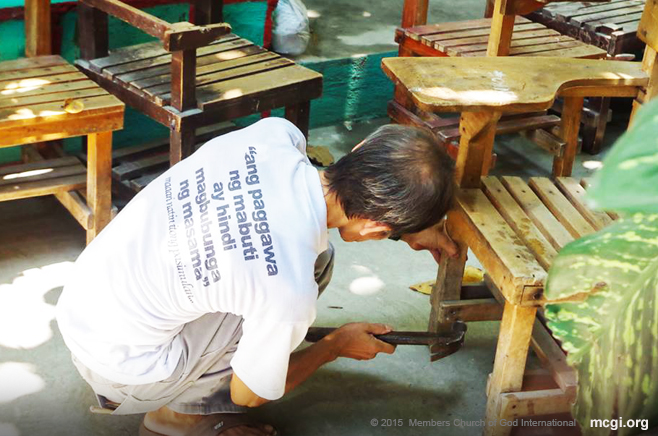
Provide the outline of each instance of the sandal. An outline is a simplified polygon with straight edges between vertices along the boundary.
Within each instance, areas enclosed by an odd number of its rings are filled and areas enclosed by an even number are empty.
[[[196,425],[186,433],[186,436],[220,436],[224,431],[234,427],[243,426],[250,426],[255,427],[262,424],[251,419],[244,413],[230,413],[228,414],[219,414],[207,415]],[[139,431],[139,436],[166,436],[159,433],[156,433],[146,428],[142,422]],[[279,436],[277,429],[274,429],[273,436]]]

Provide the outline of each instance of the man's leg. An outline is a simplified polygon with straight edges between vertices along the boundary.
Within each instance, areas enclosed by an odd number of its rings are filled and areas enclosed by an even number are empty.
[[[320,254],[317,259],[315,265],[315,279],[318,286],[318,296],[326,289],[331,279],[333,271],[335,252],[333,244],[329,241],[328,249]]]

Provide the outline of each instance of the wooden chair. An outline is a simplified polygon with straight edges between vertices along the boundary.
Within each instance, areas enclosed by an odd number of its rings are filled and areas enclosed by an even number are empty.
[[[170,164],[174,164],[193,152],[195,129],[228,120],[285,106],[285,116],[307,134],[309,121],[310,100],[321,96],[322,76],[291,61],[230,33],[230,26],[222,22],[222,0],[194,0],[195,24],[184,22],[171,24],[117,0],[82,0],[78,3],[81,58],[76,63],[86,74],[122,100],[170,129]],[[108,51],[107,17],[109,13],[154,37],[159,41]]]
[[[88,244],[111,219],[111,166],[112,131],[122,129],[123,123],[124,105],[59,56],[51,55],[50,0],[27,0],[25,5],[26,41],[26,58],[0,63],[0,147],[23,145],[83,135],[87,137],[88,151],[87,168],[75,157],[59,157],[48,160],[32,148],[27,148],[23,155],[34,162],[0,168],[0,201],[53,194],[71,213],[86,230]],[[45,144],[40,148],[51,151],[57,147],[52,144]]]
[[[542,24],[565,35],[598,47],[606,51],[609,57],[621,60],[631,60],[644,49],[644,45],[636,35],[645,0],[613,0],[604,4],[584,2],[570,3],[553,3],[526,16],[531,21]],[[600,153],[607,124],[611,115],[609,98],[596,98],[586,101],[580,133],[582,140],[582,151],[592,154]]]
[[[487,388],[486,422],[517,417],[568,412],[577,392],[575,375],[565,364],[564,356],[542,323],[536,319],[537,310],[544,304],[543,288],[548,268],[559,250],[570,241],[606,226],[616,216],[588,209],[582,200],[583,187],[571,177],[548,178],[535,176],[528,183],[517,177],[487,177],[495,133],[495,123],[502,112],[528,112],[548,109],[558,95],[564,99],[565,107],[560,130],[567,145],[563,156],[554,162],[559,174],[570,175],[575,157],[580,116],[584,97],[636,97],[635,108],[655,95],[658,76],[656,53],[658,46],[658,2],[648,0],[637,35],[648,44],[643,63],[553,58],[390,58],[382,60],[384,71],[420,108],[429,112],[461,112],[460,125],[462,132],[456,168],[456,177],[459,187],[456,206],[448,215],[447,230],[460,247],[460,259],[444,259],[440,266],[431,299],[430,330],[443,331],[456,319],[467,321],[500,319],[501,311],[498,301],[504,306],[494,366]],[[462,288],[461,281],[468,247],[472,250],[486,271],[494,299],[478,294],[476,299],[466,300],[468,289]],[[545,363],[553,382],[524,372],[530,343]],[[489,435],[507,435],[511,429],[504,426],[487,426],[485,432]]]
[[[399,45],[399,56],[462,57],[505,56],[556,56],[568,58],[606,58],[605,50],[589,45],[520,16],[540,8],[551,0],[540,2],[529,0],[488,0],[487,18],[467,21],[427,25],[428,0],[405,0],[402,26],[396,30],[395,40]],[[396,90],[395,97],[389,104],[388,114],[395,122],[424,126],[434,131],[452,156],[456,158],[460,132],[457,118],[440,118],[422,111],[405,97],[405,92]],[[538,145],[557,157],[566,145],[555,135],[561,119],[555,115],[548,115],[545,111],[526,114],[505,114],[496,126],[496,134],[523,132]]]

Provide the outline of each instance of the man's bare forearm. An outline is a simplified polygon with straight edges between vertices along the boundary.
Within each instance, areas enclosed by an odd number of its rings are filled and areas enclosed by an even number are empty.
[[[304,381],[323,365],[336,359],[338,347],[330,340],[324,339],[314,344],[291,354],[287,376],[285,392],[288,393]]]

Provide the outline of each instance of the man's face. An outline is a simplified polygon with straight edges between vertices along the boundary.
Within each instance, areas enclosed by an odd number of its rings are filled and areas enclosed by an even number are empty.
[[[348,220],[347,224],[338,228],[342,239],[347,242],[360,242],[370,240],[379,240],[388,238],[390,236],[391,232],[390,228],[383,224],[370,220],[362,218],[353,218]]]

